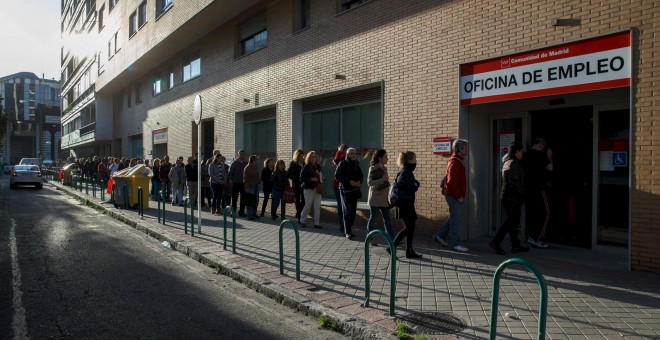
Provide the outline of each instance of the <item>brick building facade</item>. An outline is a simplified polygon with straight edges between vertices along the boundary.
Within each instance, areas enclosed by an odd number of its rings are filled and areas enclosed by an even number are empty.
[[[193,98],[199,94],[203,100],[202,153],[218,148],[229,158],[239,149],[289,161],[293,149],[320,149],[324,161],[331,156],[337,136],[327,137],[326,127],[338,128],[339,140],[356,140],[366,165],[372,152],[381,146],[389,151],[391,161],[400,151],[415,150],[418,162],[416,175],[422,184],[417,197],[418,233],[429,236],[447,216],[447,207],[438,189],[448,159],[432,153],[433,137],[467,138],[470,142],[470,155],[467,162],[469,185],[462,239],[472,239],[492,235],[502,219],[497,197],[500,143],[507,132],[528,147],[533,139],[542,135],[554,149],[557,158],[550,238],[551,242],[622,253],[633,269],[660,271],[660,230],[658,156],[655,80],[659,65],[656,39],[660,26],[654,18],[660,13],[660,6],[652,1],[604,1],[586,4],[575,0],[555,1],[343,1],[163,1],[114,0],[95,3],[96,16],[103,15],[104,26],[92,31],[99,43],[93,54],[98,72],[95,87],[96,120],[104,120],[104,133],[79,145],[101,153],[149,158],[192,155],[197,149],[197,129],[192,120]],[[462,106],[459,101],[460,66],[619,32],[631,32],[631,85]],[[611,156],[609,145],[620,140],[629,161],[627,167],[611,170],[602,158]],[[328,199],[326,218],[332,218],[332,199]],[[390,176],[394,176],[397,166],[390,162]],[[75,118],[75,113],[64,117],[62,122]],[[321,137],[308,130],[320,128]],[[143,5],[147,15],[141,20]]]

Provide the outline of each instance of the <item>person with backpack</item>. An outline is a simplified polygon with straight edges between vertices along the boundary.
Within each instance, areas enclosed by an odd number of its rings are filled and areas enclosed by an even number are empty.
[[[404,223],[404,228],[396,236],[393,243],[395,247],[406,237],[406,253],[405,257],[411,259],[421,258],[422,256],[414,251],[412,246],[416,220],[417,216],[415,206],[416,193],[420,185],[416,179],[413,172],[416,167],[416,154],[410,150],[399,154],[397,163],[400,168],[394,183],[390,190],[389,199],[390,203],[394,203],[398,207],[400,216]],[[389,247],[386,250],[389,254],[391,251]]]
[[[449,217],[443,224],[433,237],[434,240],[451,249],[460,252],[466,252],[470,249],[460,245],[460,228],[462,224],[462,213],[465,197],[467,190],[466,169],[464,165],[464,160],[468,153],[468,141],[461,139],[456,139],[452,146],[453,153],[450,157],[446,171],[445,177],[441,183],[444,182],[441,189],[450,210]],[[452,242],[448,243],[444,238],[450,233]]]

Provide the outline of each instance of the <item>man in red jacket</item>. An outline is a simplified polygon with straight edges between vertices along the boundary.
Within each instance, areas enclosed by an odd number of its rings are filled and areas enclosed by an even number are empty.
[[[453,250],[461,252],[467,252],[468,248],[460,245],[460,237],[459,233],[462,222],[462,213],[466,191],[466,170],[464,164],[464,160],[468,153],[468,142],[462,139],[458,139],[454,141],[452,148],[453,152],[448,163],[444,183],[445,186],[444,191],[445,198],[450,210],[450,216],[443,224],[432,239],[442,244],[449,247]],[[451,240],[449,244],[445,238],[449,232],[451,236]]]

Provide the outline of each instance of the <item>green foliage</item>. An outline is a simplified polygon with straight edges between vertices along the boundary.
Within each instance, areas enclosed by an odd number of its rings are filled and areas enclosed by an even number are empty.
[[[394,334],[395,336],[398,340],[402,340],[409,339],[410,328],[409,327],[406,323],[399,321],[396,324],[396,330]]]
[[[336,322],[332,321],[327,315],[322,315],[319,319],[319,327],[326,329],[330,329],[331,330],[336,331],[338,326],[337,326]]]

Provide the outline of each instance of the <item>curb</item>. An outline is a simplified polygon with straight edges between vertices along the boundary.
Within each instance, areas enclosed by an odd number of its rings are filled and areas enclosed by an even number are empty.
[[[155,231],[147,225],[140,223],[140,219],[136,220],[118,211],[111,210],[101,204],[98,198],[91,199],[80,195],[75,189],[69,188],[56,182],[49,182],[55,189],[84,202],[87,206],[101,211],[106,215],[122,222],[147,235],[160,241],[166,241],[170,243],[173,249],[209,267],[217,269],[219,273],[231,278],[245,285],[255,291],[303,314],[318,319],[321,315],[326,315],[338,325],[336,331],[354,339],[394,339],[392,332],[380,325],[370,323],[351,314],[345,313],[324,305],[290,289],[284,287],[249,271],[232,262],[211,254],[199,252],[192,247],[168,234]]]

